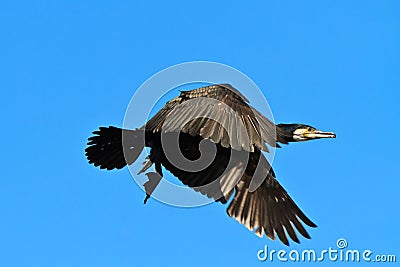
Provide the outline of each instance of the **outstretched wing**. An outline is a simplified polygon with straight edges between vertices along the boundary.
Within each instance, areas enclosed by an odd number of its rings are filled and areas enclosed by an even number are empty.
[[[276,142],[287,143],[282,136],[286,134],[278,128],[268,119],[248,104],[248,100],[230,85],[224,84],[221,85],[213,85],[200,88],[194,90],[181,92],[180,96],[170,101],[155,115],[146,123],[145,127],[146,131],[159,132],[176,132],[180,131],[188,133],[192,136],[199,136],[210,139],[226,148],[230,147],[236,150],[244,150],[253,152],[255,148],[268,152],[267,144],[274,147],[279,146]]]
[[[300,243],[296,234],[295,229],[306,238],[311,238],[300,221],[311,227],[317,226],[305,215],[275,178],[274,172],[271,167],[264,182],[253,192],[249,192],[249,187],[252,177],[247,171],[235,188],[235,195],[227,210],[228,215],[234,218],[240,223],[250,230],[255,232],[260,238],[264,234],[275,241],[275,233],[283,243],[288,245],[289,243],[286,232],[294,242]],[[261,168],[267,168],[270,166],[261,166]],[[261,157],[264,157],[261,152]]]
[[[161,147],[152,147],[149,158],[157,158],[165,168],[181,181],[181,182],[208,197],[226,204],[226,200],[233,192],[234,187],[241,177],[245,170],[247,161],[246,157],[251,153],[244,151],[237,151],[222,147],[220,144],[214,144],[210,139],[203,139],[199,136],[194,137],[182,132],[179,138],[179,145],[181,156],[175,156],[174,151],[170,151]],[[174,139],[178,138],[175,133],[167,133],[165,137],[168,143],[172,143],[169,138]],[[146,170],[151,164],[146,161],[141,172]],[[210,148],[216,145],[216,150],[206,148]],[[202,151],[201,147],[205,148]]]

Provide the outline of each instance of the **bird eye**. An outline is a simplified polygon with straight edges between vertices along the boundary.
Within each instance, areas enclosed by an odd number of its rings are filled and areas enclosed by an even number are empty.
[[[308,127],[307,129],[308,131],[312,131],[312,127]]]

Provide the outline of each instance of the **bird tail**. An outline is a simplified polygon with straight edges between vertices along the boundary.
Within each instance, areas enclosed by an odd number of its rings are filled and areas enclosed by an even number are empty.
[[[144,131],[140,129],[132,130],[126,130],[112,126],[107,127],[100,127],[99,130],[93,132],[93,136],[88,138],[88,146],[85,150],[85,154],[89,162],[95,166],[100,168],[110,170],[115,169],[120,169],[127,165],[131,164],[137,159],[144,147]]]

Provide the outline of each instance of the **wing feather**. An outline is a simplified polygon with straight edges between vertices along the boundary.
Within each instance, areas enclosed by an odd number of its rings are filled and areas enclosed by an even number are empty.
[[[247,169],[242,178],[235,188],[236,194],[227,209],[228,215],[234,218],[251,231],[255,230],[256,234],[262,236],[263,233],[270,238],[274,240],[276,235],[284,244],[288,245],[289,241],[287,235],[295,242],[300,243],[292,224],[293,224],[300,234],[307,238],[311,238],[299,220],[312,227],[317,227],[300,209],[294,202],[284,189],[275,178],[272,169],[260,187],[253,192],[249,192],[249,186],[252,178],[251,174],[252,170]]]
[[[231,147],[237,150],[244,150],[253,152],[255,148],[268,152],[267,144],[274,147],[279,146],[277,142],[286,143],[285,139],[281,137],[285,133],[277,129],[273,122],[272,122],[248,104],[248,100],[230,85],[222,84],[224,85],[213,85],[200,88],[189,91],[182,91],[178,97],[166,103],[166,105],[145,124],[146,131],[159,132],[163,129],[167,131],[176,131],[183,127],[182,123],[195,116],[203,116],[206,118],[193,120],[185,126],[183,132],[188,133],[193,136],[199,135],[205,138],[210,138],[217,143],[221,142],[224,147]],[[216,121],[228,125],[228,129],[224,130],[219,123],[214,122]],[[162,125],[168,120],[168,125]],[[235,123],[236,127],[229,127]],[[171,114],[175,114],[171,119]],[[238,138],[228,138],[236,136]]]

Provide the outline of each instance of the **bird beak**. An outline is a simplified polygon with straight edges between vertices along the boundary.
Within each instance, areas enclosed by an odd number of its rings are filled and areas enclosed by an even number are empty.
[[[303,134],[306,138],[311,139],[329,138],[336,138],[336,134],[332,132],[325,132],[317,130],[316,131],[308,132],[307,132]]]

